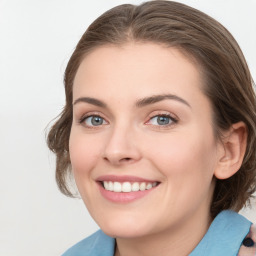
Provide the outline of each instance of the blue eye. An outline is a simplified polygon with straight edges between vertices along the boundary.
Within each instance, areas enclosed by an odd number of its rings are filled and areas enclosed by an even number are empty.
[[[157,115],[153,117],[149,120],[148,124],[149,123],[153,125],[167,126],[177,122],[178,121],[173,118],[167,115]]]
[[[101,117],[96,115],[92,115],[84,118],[82,118],[84,119],[80,121],[83,123],[85,123],[86,126],[98,126],[103,125],[108,123]]]

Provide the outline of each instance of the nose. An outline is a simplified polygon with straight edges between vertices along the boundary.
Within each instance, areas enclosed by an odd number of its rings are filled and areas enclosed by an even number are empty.
[[[108,136],[104,149],[103,156],[104,160],[111,164],[115,166],[125,165],[126,164],[130,164],[140,160],[141,156],[141,154],[138,145],[138,140],[136,140],[136,138],[135,131],[130,127],[125,128],[125,127],[116,126],[113,130],[111,130]]]

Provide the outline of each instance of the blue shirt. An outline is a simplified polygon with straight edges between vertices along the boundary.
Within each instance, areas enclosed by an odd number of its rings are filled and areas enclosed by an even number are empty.
[[[245,237],[248,233],[250,229],[252,223],[242,216],[230,210],[226,210],[219,213],[212,223],[207,232],[203,238],[197,246],[189,255],[190,256],[236,256],[238,252],[242,242]],[[81,241],[75,245],[65,252],[62,256],[113,256],[115,249],[115,239],[108,236],[100,230],[95,233]]]

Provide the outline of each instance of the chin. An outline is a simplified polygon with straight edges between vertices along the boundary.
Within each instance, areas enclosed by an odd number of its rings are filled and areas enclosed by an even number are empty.
[[[134,238],[144,236],[148,234],[149,234],[150,230],[149,231],[148,225],[143,225],[138,221],[128,221],[127,222],[121,221],[123,222],[112,220],[114,221],[108,222],[107,221],[102,225],[99,226],[106,235],[116,238]],[[137,224],[140,223],[140,225]]]

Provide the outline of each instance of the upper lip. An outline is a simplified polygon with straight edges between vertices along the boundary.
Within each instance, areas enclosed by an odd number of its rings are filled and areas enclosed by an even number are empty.
[[[124,176],[112,175],[102,175],[104,176],[100,176],[95,180],[100,182],[104,181],[108,181],[125,182],[125,181],[132,182],[148,182],[150,183],[157,182],[157,180],[152,180],[139,177],[135,176],[123,175]]]

